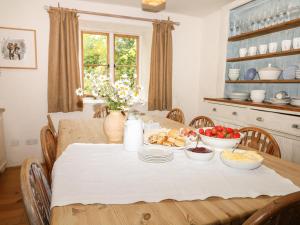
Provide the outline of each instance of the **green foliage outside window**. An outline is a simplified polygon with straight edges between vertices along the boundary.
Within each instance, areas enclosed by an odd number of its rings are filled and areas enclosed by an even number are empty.
[[[108,35],[104,34],[83,33],[83,50],[84,84],[84,89],[85,93],[91,93],[92,87],[91,76],[88,74],[105,75],[109,76],[109,70],[108,63],[109,65],[108,52]],[[130,86],[133,87],[136,85],[137,73],[137,57],[138,41],[137,37],[129,36],[121,36],[115,35],[114,52],[115,74],[115,81],[119,80],[123,74],[127,74],[130,81]]]

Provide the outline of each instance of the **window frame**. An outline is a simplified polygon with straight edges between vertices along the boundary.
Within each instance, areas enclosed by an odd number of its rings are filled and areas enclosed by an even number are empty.
[[[82,86],[84,90],[84,80],[85,76],[84,71],[85,66],[84,63],[84,45],[83,41],[84,42],[83,38],[84,34],[101,35],[103,35],[107,37],[107,65],[95,64],[96,65],[89,64],[89,66],[107,66],[108,70],[108,71],[110,71],[110,34],[105,32],[91,31],[89,31],[81,30],[81,68]],[[89,94],[87,94],[84,96],[90,97],[92,96],[90,92]],[[108,73],[109,77],[110,76],[110,72],[109,72]]]
[[[123,37],[132,38],[136,39],[136,66],[135,64],[136,70],[136,82],[137,86],[139,83],[139,67],[140,61],[139,63],[140,47],[140,37],[136,35],[124,34],[117,33],[113,33],[113,65],[114,63],[113,70],[113,79],[115,82],[115,74],[116,74],[115,70],[117,66],[128,67],[132,67],[134,66],[126,65],[116,65],[115,62],[115,45],[116,37]]]

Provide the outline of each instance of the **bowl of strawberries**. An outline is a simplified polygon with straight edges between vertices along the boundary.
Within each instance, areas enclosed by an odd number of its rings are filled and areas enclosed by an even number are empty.
[[[226,127],[218,125],[218,126],[202,128],[201,127],[198,131],[201,138],[201,140],[204,144],[217,148],[232,148],[238,144],[241,140],[243,138],[243,134],[238,131],[240,130],[227,127]]]

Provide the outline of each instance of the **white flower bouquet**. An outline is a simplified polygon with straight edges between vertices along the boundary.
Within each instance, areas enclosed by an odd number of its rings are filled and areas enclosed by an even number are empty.
[[[121,78],[114,83],[112,83],[108,77],[104,75],[97,76],[95,75],[89,75],[92,82],[92,95],[99,98],[99,97],[103,99],[110,110],[116,111],[120,110],[125,111],[130,107],[136,104],[141,104],[144,102],[140,96],[140,91],[143,89],[139,86],[131,87],[129,78],[128,78],[127,74],[123,74]],[[83,88],[78,88],[76,91],[76,95],[81,96],[85,94]]]

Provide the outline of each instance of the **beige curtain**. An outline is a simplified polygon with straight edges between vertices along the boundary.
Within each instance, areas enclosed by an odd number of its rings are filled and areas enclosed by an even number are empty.
[[[53,8],[49,9],[50,25],[49,54],[48,65],[48,112],[63,112],[82,111],[82,103],[80,97],[76,96],[75,90],[80,87],[79,52],[78,54],[79,46],[79,38],[78,17],[76,11],[59,8]]]
[[[168,21],[157,21],[153,23],[153,27],[152,48],[151,56],[150,79],[148,101],[148,110],[172,110],[172,62],[173,58],[172,39],[172,30],[174,30],[173,24]]]

